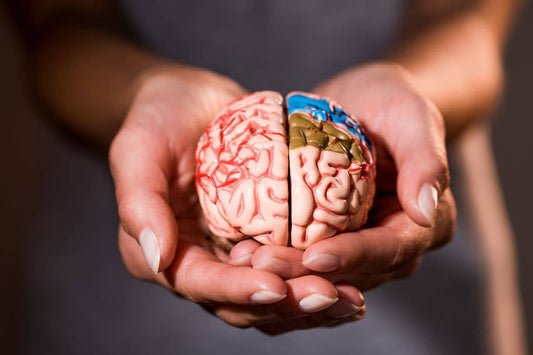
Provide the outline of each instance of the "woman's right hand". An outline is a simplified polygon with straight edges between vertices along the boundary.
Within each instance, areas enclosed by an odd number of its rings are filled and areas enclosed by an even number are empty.
[[[109,154],[110,165],[116,188],[116,194],[120,219],[119,244],[121,254],[128,271],[137,278],[156,282],[184,297],[203,306],[226,322],[239,327],[255,326],[272,335],[296,329],[335,324],[361,318],[364,313],[364,301],[359,291],[348,285],[336,285],[316,275],[308,275],[287,280],[267,271],[231,265],[227,256],[207,241],[195,190],[195,150],[198,139],[210,122],[225,104],[245,94],[245,90],[233,81],[208,71],[178,66],[168,66],[148,73],[140,80],[135,98],[123,125],[114,139]]]

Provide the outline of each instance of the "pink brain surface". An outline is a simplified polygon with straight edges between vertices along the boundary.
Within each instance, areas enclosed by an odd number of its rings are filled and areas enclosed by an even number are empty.
[[[220,115],[213,121],[199,141],[196,154],[197,166],[196,184],[200,202],[210,230],[215,236],[235,241],[252,237],[264,244],[288,245],[289,194],[288,183],[288,151],[282,96],[276,92],[264,91],[248,95],[228,105]]]
[[[196,155],[197,163],[196,184],[201,205],[210,230],[215,239],[235,242],[252,237],[264,244],[291,245],[296,248],[303,249],[320,240],[331,237],[340,232],[357,230],[366,223],[368,212],[372,205],[375,189],[375,159],[370,141],[357,122],[330,100],[299,92],[288,94],[284,108],[282,96],[269,90],[248,95],[228,105],[207,129],[199,141]]]

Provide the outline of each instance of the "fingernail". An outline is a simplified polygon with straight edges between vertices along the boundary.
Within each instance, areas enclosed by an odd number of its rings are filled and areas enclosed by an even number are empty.
[[[359,290],[358,294],[358,298],[355,302],[355,305],[359,307],[363,307],[365,304],[365,300],[363,295]]]
[[[326,312],[327,316],[332,317],[330,318],[338,319],[347,317],[352,316],[361,312],[365,310],[365,306],[358,306],[350,302],[343,299],[340,299],[337,303],[330,307]]]
[[[145,258],[154,274],[157,274],[159,270],[160,258],[160,246],[158,241],[154,233],[150,229],[146,228],[142,230],[139,238],[139,242]]]
[[[299,302],[299,306],[302,311],[309,313],[317,312],[326,308],[338,301],[337,297],[333,298],[327,297],[323,295],[317,294],[312,294],[304,298]]]
[[[286,273],[291,270],[290,269],[290,264],[287,262],[283,260],[276,258],[270,258],[266,260],[265,261],[253,266],[254,269],[267,270],[271,272],[278,273]]]
[[[251,253],[242,256],[236,259],[232,259],[231,262],[231,264],[238,266],[243,265],[249,265],[251,259],[253,254]]]
[[[437,189],[429,184],[427,183],[422,186],[418,198],[418,202],[419,208],[422,213],[426,218],[431,225],[434,225],[437,206],[438,201],[437,200],[438,194]]]
[[[307,267],[315,271],[329,272],[334,271],[340,268],[341,266],[340,260],[336,256],[329,254],[317,254],[319,255],[312,256],[303,261],[302,264]]]
[[[262,290],[254,293],[250,298],[251,302],[253,303],[264,304],[268,304],[277,302],[281,300],[286,297],[286,294],[280,294],[267,290]]]

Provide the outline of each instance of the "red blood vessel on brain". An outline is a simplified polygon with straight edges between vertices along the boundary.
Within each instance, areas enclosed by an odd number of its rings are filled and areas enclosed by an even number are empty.
[[[196,153],[197,166],[196,183],[199,198],[208,226],[215,240],[236,242],[251,237],[264,244],[289,245],[301,249],[343,231],[351,231],[361,228],[365,222],[374,197],[375,185],[375,159],[370,141],[359,125],[337,105],[330,100],[304,93],[295,92],[288,95],[285,108],[281,94],[270,91],[252,93],[226,106],[221,114],[213,121],[199,141]]]

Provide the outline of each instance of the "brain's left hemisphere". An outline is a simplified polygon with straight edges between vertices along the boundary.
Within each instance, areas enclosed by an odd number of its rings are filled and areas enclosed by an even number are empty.
[[[276,92],[264,91],[248,95],[230,104],[221,115],[216,118],[199,141],[196,155],[197,163],[197,183],[199,198],[210,230],[215,236],[237,241],[251,237],[264,244],[288,245],[289,190],[288,185],[288,150],[282,104],[283,98]]]

